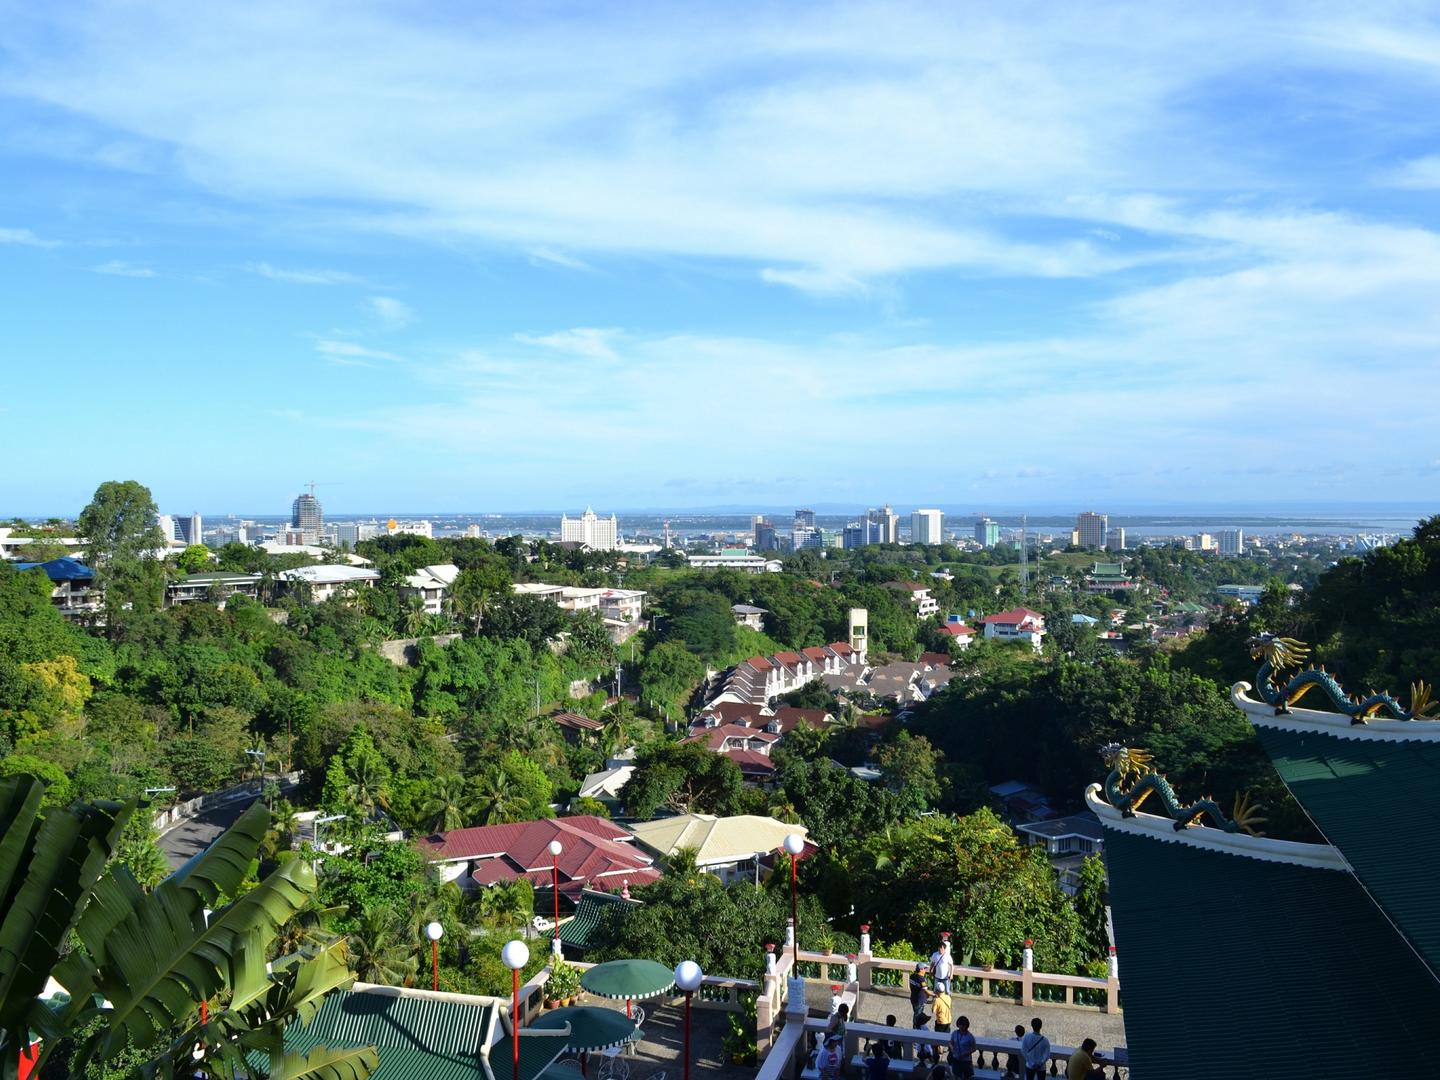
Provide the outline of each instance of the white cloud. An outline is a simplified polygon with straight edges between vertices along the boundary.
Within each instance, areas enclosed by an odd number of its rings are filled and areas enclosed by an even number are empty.
[[[1426,189],[1440,189],[1440,154],[1432,154],[1412,160],[1382,177],[1381,182],[1386,185],[1403,188]]]
[[[594,360],[614,361],[619,358],[611,343],[620,335],[620,330],[600,328],[576,328],[544,335],[518,334],[514,338],[521,343],[537,346]]]
[[[316,268],[282,268],[276,267],[267,262],[251,262],[244,267],[247,271],[272,280],[295,284],[316,285],[363,284],[363,280],[354,274],[336,270]]]
[[[369,361],[376,360],[401,363],[404,359],[397,354],[372,348],[352,342],[321,338],[316,340],[314,344],[315,350],[333,364],[344,366],[375,367]]]
[[[156,271],[148,267],[120,260],[111,260],[89,268],[92,272],[109,275],[136,278],[153,278],[158,276]]]
[[[321,203],[327,222],[454,243],[510,246],[536,260],[579,269],[596,255],[691,256],[744,261],[772,282],[819,293],[860,293],[876,279],[941,268],[1002,276],[1099,276],[1136,265],[1133,252],[1082,230],[1032,227],[1063,194],[1103,191],[1280,191],[1309,179],[1308,163],[1257,156],[1252,131],[1195,105],[1215,86],[1259,70],[1303,68],[1333,75],[1424,72],[1433,37],[1414,33],[1420,20],[1405,3],[1366,5],[1362,15],[1304,5],[1049,7],[1039,19],[996,7],[818,3],[800,12],[755,10],[743,20],[722,7],[509,21],[497,9],[444,25],[378,10],[259,3],[218,13],[166,7],[144,11],[102,0],[77,14],[61,8],[17,21],[7,88],[87,118],[126,142],[167,147],[163,160],[205,189],[286,212]],[[304,284],[354,283],[346,273],[260,265],[255,272]]]
[[[5,244],[45,248],[51,248],[60,246],[60,242],[43,239],[27,228],[0,227],[0,245]]]
[[[400,300],[386,296],[372,296],[367,299],[364,305],[367,311],[389,329],[398,329],[412,322],[415,316],[414,309]]]

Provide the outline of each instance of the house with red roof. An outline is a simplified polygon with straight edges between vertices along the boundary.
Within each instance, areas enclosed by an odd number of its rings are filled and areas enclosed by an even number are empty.
[[[415,841],[423,855],[443,881],[454,881],[466,889],[525,879],[538,887],[549,888],[552,882],[552,865],[556,861],[549,852],[550,841],[558,840],[562,848],[558,861],[559,893],[575,901],[584,889],[612,892],[653,882],[661,876],[653,858],[637,847],[631,833],[607,819],[595,816],[577,816],[461,829],[433,834]]]
[[[968,648],[975,638],[975,630],[961,622],[948,622],[937,629],[939,633],[951,639],[956,647],[960,649]]]
[[[866,664],[864,651],[857,653],[848,643],[836,642],[828,645],[807,648],[798,652],[785,651],[768,656],[755,656],[743,661],[725,674],[719,683],[719,691],[711,700],[710,705],[727,702],[765,707],[774,698],[801,688],[810,682],[823,676],[840,674],[853,669],[863,669]]]
[[[1037,653],[1041,650],[1046,629],[1043,615],[1030,609],[1022,607],[982,617],[976,621],[983,627],[985,638],[1006,641],[1028,641]]]

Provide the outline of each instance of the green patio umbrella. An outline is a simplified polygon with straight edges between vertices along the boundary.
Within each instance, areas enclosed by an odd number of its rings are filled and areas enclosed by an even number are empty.
[[[571,1032],[565,1048],[571,1052],[582,1053],[596,1052],[622,1045],[636,1038],[638,1033],[636,1023],[614,1009],[594,1006],[569,1006],[546,1011],[530,1025],[533,1030],[551,1030],[570,1025]]]
[[[581,985],[585,990],[598,996],[616,1000],[642,1000],[668,993],[675,985],[674,973],[662,964],[646,959],[624,959],[599,964],[581,973]]]

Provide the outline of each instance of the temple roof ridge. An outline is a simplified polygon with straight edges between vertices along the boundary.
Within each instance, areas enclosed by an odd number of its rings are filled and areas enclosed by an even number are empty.
[[[1371,718],[1360,724],[1341,713],[1290,706],[1286,712],[1277,713],[1274,705],[1251,696],[1254,688],[1250,682],[1242,680],[1232,685],[1231,702],[1244,712],[1253,725],[1299,732],[1322,733],[1338,738],[1362,741],[1411,742],[1440,742],[1440,723],[1426,719],[1406,720]]]

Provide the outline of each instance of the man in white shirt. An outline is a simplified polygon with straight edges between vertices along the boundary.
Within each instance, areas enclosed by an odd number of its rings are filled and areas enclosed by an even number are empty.
[[[1025,1066],[1025,1080],[1046,1080],[1051,1048],[1048,1038],[1041,1034],[1042,1022],[1038,1017],[1031,1020],[1032,1031],[1024,1036],[1021,1041],[1021,1051]]]
[[[950,984],[953,968],[949,952],[948,944],[944,944],[931,955],[931,970],[936,992],[950,992]]]

